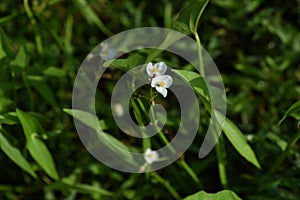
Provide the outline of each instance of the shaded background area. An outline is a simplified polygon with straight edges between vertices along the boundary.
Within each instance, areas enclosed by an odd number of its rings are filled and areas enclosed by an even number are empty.
[[[12,1],[0,2],[0,130],[10,143],[19,150],[37,173],[37,178],[34,178],[17,166],[4,152],[0,150],[0,199],[173,199],[174,195],[166,189],[169,183],[182,198],[203,189],[207,192],[217,192],[223,189],[218,173],[218,162],[213,151],[206,159],[198,160],[197,155],[201,143],[197,139],[183,157],[192,168],[203,183],[203,188],[199,188],[176,163],[156,172],[163,180],[151,175],[122,173],[109,168],[101,164],[88,153],[82,144],[74,127],[72,118],[62,110],[71,107],[73,82],[80,64],[89,52],[102,41],[114,34],[137,27],[155,26],[171,28],[179,13],[190,1],[183,2],[167,0],[139,1],[74,0]],[[286,158],[276,170],[270,171],[279,154],[284,150],[291,139],[299,130],[299,114],[288,118],[279,126],[278,123],[288,108],[300,98],[300,0],[281,1],[255,0],[251,1],[243,0],[210,0],[200,20],[199,31],[203,46],[215,61],[222,75],[227,92],[228,104],[227,115],[241,130],[254,150],[263,169],[258,169],[243,159],[225,138],[226,159],[229,187],[243,199],[284,199],[295,200],[300,198],[300,166],[299,141],[290,150]],[[38,136],[47,146],[52,156],[61,181],[57,181],[47,175],[26,151],[26,139],[15,113],[16,108],[30,112],[39,122],[44,130]],[[112,113],[105,105],[109,105],[109,96],[116,81],[121,76],[121,72],[107,71],[101,90],[97,95],[98,105],[101,113]],[[176,66],[185,65],[184,61],[167,53],[162,58],[169,64]],[[113,121],[106,121],[108,131],[117,132]],[[132,140],[124,137],[121,142],[130,145],[136,143]],[[201,123],[207,126],[207,118],[203,117]]]

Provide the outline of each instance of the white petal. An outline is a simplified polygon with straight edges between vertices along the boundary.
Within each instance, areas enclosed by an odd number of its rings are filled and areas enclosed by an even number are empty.
[[[158,92],[164,96],[162,97],[166,97],[167,95],[167,89],[163,87],[156,86],[155,89],[156,87],[157,92]]]
[[[151,62],[147,64],[146,68],[147,74],[151,77],[153,77],[153,70],[152,72],[153,68],[153,64]]]
[[[153,66],[156,67],[158,70],[157,74],[160,75],[164,75],[167,69],[167,65],[163,62],[158,62],[160,63],[157,63]]]
[[[118,55],[117,54],[116,50],[107,43],[105,43],[101,44],[101,46],[100,57],[104,60],[109,60],[114,58]]]
[[[124,109],[122,105],[123,104],[118,103],[114,105],[113,108],[113,109],[115,113],[118,117],[122,117],[124,114]]]
[[[155,151],[150,150],[152,149],[147,149],[144,154],[144,159],[145,159],[147,163],[151,164],[159,159],[159,156],[157,152]]]
[[[153,78],[151,82],[151,87],[157,87],[155,86],[159,85],[160,82],[162,82],[162,77],[160,76],[156,76],[158,77]]]
[[[162,81],[163,81],[165,85],[163,86],[166,88],[170,87],[173,82],[173,81],[172,77],[168,75],[165,75],[161,77],[163,78]]]

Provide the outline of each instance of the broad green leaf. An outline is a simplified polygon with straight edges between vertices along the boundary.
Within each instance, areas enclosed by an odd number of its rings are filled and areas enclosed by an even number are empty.
[[[22,68],[26,68],[24,67],[28,66],[28,62],[29,60],[25,51],[24,47],[22,46],[21,45],[15,58],[15,59],[10,62],[11,65],[17,66]]]
[[[233,146],[239,153],[242,156],[248,161],[254,165],[258,168],[261,169],[261,167],[258,161],[254,152],[250,146],[247,142],[246,138],[239,129],[236,125],[227,118],[226,119],[223,126],[223,131],[230,142]],[[217,119],[222,117],[222,114],[216,111],[215,113]]]
[[[20,167],[25,171],[35,178],[37,178],[37,176],[33,170],[30,165],[27,161],[23,156],[19,150],[10,144],[8,140],[3,136],[1,132],[0,133],[0,147],[9,158]]]
[[[186,34],[196,33],[197,31],[199,21],[202,14],[208,2],[208,0],[194,0],[186,7],[181,11],[179,16],[174,25],[174,29],[182,32]]]
[[[285,113],[283,117],[279,122],[280,125],[288,116],[292,116],[294,117],[298,120],[300,120],[300,118],[296,117],[300,115],[300,100],[296,102],[285,112]]]
[[[192,195],[191,195],[183,199],[186,200],[242,200],[232,191],[228,190],[224,190],[214,194],[212,193],[206,193],[205,191],[201,191]]]
[[[38,138],[38,133],[42,133],[42,129],[39,123],[34,117],[29,114],[18,109],[16,111],[19,119],[23,128],[26,138],[27,144],[26,142],[26,146],[30,154],[34,159],[45,171],[52,178],[57,180],[59,177],[57,172],[55,166],[53,159],[50,152],[49,151],[43,141]]]

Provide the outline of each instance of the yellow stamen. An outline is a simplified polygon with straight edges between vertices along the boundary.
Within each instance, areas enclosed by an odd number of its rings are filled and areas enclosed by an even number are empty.
[[[158,72],[158,69],[157,68],[153,68],[152,71],[154,73]]]
[[[158,84],[160,87],[164,87],[165,83],[163,81]]]

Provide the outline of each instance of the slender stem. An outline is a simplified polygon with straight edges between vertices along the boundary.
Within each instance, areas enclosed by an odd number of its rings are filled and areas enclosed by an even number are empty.
[[[200,68],[200,72],[203,77],[205,77],[205,73],[203,60],[202,51],[202,47],[200,38],[197,32],[195,31],[194,35],[197,43],[198,49],[198,55]]]
[[[159,136],[165,145],[168,145],[168,147],[172,153],[176,153],[175,149],[170,145],[168,144],[170,144],[168,140],[164,134],[158,127],[156,122],[154,120],[153,124],[154,123],[153,125],[155,126],[156,130],[157,131]],[[155,119],[156,119],[156,117],[152,106],[150,109],[150,113],[152,117],[150,118]]]
[[[143,121],[140,110],[136,103],[135,103],[133,99],[132,104],[132,105],[134,109],[134,114],[139,125],[142,126],[143,126]],[[142,139],[143,151],[146,151],[146,149],[151,147],[151,142],[150,138],[144,138]],[[144,135],[143,129],[142,131],[141,129],[141,133]],[[144,107],[141,108],[144,110]],[[139,99],[136,101],[140,101]]]
[[[218,167],[220,179],[222,185],[226,190],[228,187],[228,182],[226,170],[226,153],[225,149],[224,142],[222,135],[218,138],[218,140],[216,144],[216,154],[218,162]]]
[[[34,104],[32,92],[30,88],[29,84],[27,80],[25,72],[22,72],[22,78],[26,89],[29,96],[29,106],[31,111],[34,111]]]
[[[159,175],[157,173],[153,172],[150,174],[159,182],[171,193],[174,198],[179,200],[180,199],[181,199],[180,195],[178,194],[174,188]]]
[[[36,43],[37,51],[39,54],[42,54],[43,50],[42,42],[41,37],[39,33],[38,28],[36,25],[37,24],[33,14],[30,8],[28,0],[24,0],[23,2],[24,6],[26,12],[28,17],[29,17],[31,23],[35,29],[35,39]]]
[[[282,152],[272,166],[269,171],[269,173],[274,173],[279,168],[281,164],[288,155],[291,149],[296,143],[300,138],[300,131],[294,135],[290,140],[284,151]]]
[[[194,181],[200,188],[201,189],[203,189],[203,185],[202,183],[196,174],[191,167],[187,164],[185,160],[183,160],[183,159],[179,161],[180,164],[187,172]]]

